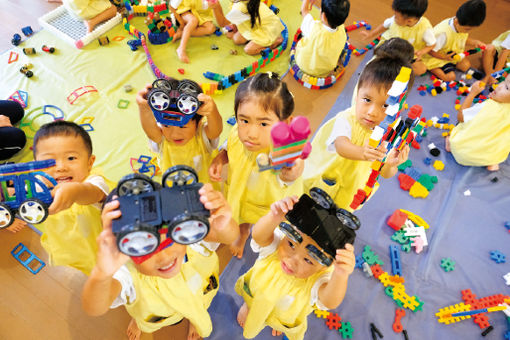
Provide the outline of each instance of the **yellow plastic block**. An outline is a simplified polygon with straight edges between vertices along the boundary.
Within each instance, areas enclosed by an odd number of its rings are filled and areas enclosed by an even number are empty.
[[[381,161],[373,161],[371,167],[373,170],[378,171],[380,170],[382,163]]]
[[[421,183],[417,182],[415,182],[411,187],[409,191],[410,196],[414,197],[415,198],[425,198],[428,196],[429,192]]]
[[[399,81],[404,83],[409,81],[412,70],[411,68],[406,67],[402,67],[398,75],[395,80],[395,81]]]
[[[443,171],[445,166],[443,162],[439,160],[436,160],[433,165],[434,168],[439,171]]]
[[[328,311],[316,309],[315,308],[314,312],[317,317],[318,318],[322,318],[326,319],[330,314],[330,312]]]

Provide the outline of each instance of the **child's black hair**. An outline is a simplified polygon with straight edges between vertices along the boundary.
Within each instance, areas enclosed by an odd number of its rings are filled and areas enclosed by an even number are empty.
[[[332,28],[336,28],[344,23],[346,19],[349,14],[350,6],[349,0],[322,0],[321,7],[321,11],[325,14],[328,24]]]
[[[456,17],[460,26],[468,26],[475,27],[479,26],[484,22],[486,15],[486,3],[482,0],[469,0],[463,4],[459,7],[456,13]]]
[[[410,68],[412,68],[411,63],[395,55],[396,56],[388,56],[375,58],[375,59],[368,63],[361,73],[358,84],[358,91],[364,86],[373,86],[386,91],[390,89],[394,80],[395,80],[403,66]],[[411,74],[408,85],[408,89],[412,88],[414,77],[411,71]]]
[[[414,47],[406,40],[398,37],[394,37],[385,41],[377,46],[374,50],[374,55],[377,57],[388,57],[392,58],[394,57],[399,58],[407,63],[411,63],[414,58]]]
[[[247,6],[248,14],[250,15],[250,19],[251,27],[252,28],[255,26],[257,19],[260,25],[261,24],[261,20],[259,10],[260,4],[260,0],[248,0]]]
[[[253,96],[259,97],[260,104],[265,111],[273,111],[281,122],[290,117],[294,109],[294,100],[292,95],[288,89],[286,84],[280,79],[278,74],[273,72],[269,72],[267,73],[259,73],[254,76],[248,78],[238,85],[235,96],[234,109],[237,118],[238,109],[242,102],[249,100]]]
[[[90,137],[88,133],[84,128],[77,124],[73,122],[61,120],[57,120],[43,125],[36,133],[33,140],[33,154],[35,159],[37,151],[37,145],[39,140],[47,138],[54,136],[78,136],[82,139],[87,150],[89,156],[92,155],[92,142]]]
[[[393,0],[392,7],[394,11],[398,12],[407,17],[421,18],[426,11],[428,6],[428,0]]]

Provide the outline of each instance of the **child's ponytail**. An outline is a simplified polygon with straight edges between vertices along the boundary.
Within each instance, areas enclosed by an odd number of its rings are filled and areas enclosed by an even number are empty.
[[[253,29],[255,25],[258,18],[259,25],[260,23],[261,25],[261,20],[259,10],[260,4],[260,0],[248,0],[247,9],[250,16],[251,29],[252,27]]]

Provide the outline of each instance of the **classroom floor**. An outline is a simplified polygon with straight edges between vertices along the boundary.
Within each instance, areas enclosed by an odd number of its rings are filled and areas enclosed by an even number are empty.
[[[0,277],[3,286],[0,290],[0,339],[124,339],[129,317],[123,308],[110,311],[104,316],[96,318],[89,317],[81,310],[80,293],[85,278],[82,274],[70,269],[60,267],[46,268],[38,274],[34,276],[14,261],[9,253],[20,241],[37,254],[45,254],[39,243],[39,235],[28,228],[16,234],[5,231],[0,232]],[[310,120],[313,130],[317,128],[336,100],[349,78],[353,76],[361,59],[353,56],[346,72],[341,80],[330,89],[319,91],[313,91],[303,88],[288,74],[285,79],[294,95],[296,106],[295,114],[307,116]],[[37,18],[59,5],[41,0],[0,0],[0,32],[4,38],[0,43],[0,52],[11,48],[10,41],[13,34],[20,31],[21,27],[31,25],[34,30],[40,29]],[[487,2],[487,21],[470,35],[474,38],[489,42],[501,32],[510,28],[510,0],[491,0]],[[351,0],[351,12],[346,24],[363,19],[375,26],[386,18],[392,15],[391,0]],[[463,0],[430,0],[426,15],[434,25],[447,16],[452,16]],[[150,335],[144,334],[141,339],[185,339],[187,323],[182,323],[178,326],[168,328]],[[228,249],[220,249],[220,257],[223,268],[229,260]],[[364,45],[357,40],[359,32],[351,33],[351,42],[358,47]],[[296,7],[300,6],[300,2],[296,1]]]

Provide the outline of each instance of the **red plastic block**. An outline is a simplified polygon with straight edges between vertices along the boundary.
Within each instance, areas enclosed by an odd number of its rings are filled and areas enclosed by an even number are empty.
[[[387,224],[392,228],[397,231],[401,229],[404,225],[406,220],[407,220],[407,214],[404,213],[397,209],[394,212],[388,219]]]
[[[401,189],[406,190],[404,191],[409,191],[412,186],[416,181],[411,177],[405,174],[401,173],[402,174],[399,174],[398,178],[400,185]]]

